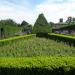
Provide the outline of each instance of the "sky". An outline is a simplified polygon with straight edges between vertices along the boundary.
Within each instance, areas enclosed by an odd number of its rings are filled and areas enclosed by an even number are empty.
[[[18,23],[20,23],[24,20],[30,23],[30,24],[34,24],[37,18],[40,13],[43,13],[48,21],[49,22],[56,22],[54,23],[59,22],[59,18],[63,18],[65,22],[68,16],[69,17],[70,16],[75,17],[75,0],[0,0],[0,20],[5,19],[10,19],[8,18],[12,19]]]

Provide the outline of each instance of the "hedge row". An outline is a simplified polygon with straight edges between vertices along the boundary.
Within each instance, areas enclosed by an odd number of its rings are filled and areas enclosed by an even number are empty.
[[[36,36],[35,34],[30,34],[28,35],[18,36],[6,39],[0,40],[0,46],[1,46],[8,43],[21,39],[28,38]]]
[[[53,34],[48,34],[48,36],[49,38],[54,40],[61,41],[65,42],[71,46],[71,45],[74,46],[75,46],[75,37],[64,35],[60,34],[56,34],[52,33]]]
[[[17,75],[40,75],[38,74],[45,75],[51,75],[49,74],[54,75],[75,75],[75,57],[29,57],[31,58],[25,57],[27,58],[0,58],[0,75],[14,75],[12,74]]]

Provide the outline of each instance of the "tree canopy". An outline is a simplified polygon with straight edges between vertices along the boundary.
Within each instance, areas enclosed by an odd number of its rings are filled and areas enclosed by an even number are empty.
[[[33,29],[33,33],[50,33],[51,31],[51,25],[49,24],[44,16],[44,14],[40,14],[37,19],[34,25]]]
[[[24,20],[21,24],[21,26],[25,26],[29,24],[25,21]]]

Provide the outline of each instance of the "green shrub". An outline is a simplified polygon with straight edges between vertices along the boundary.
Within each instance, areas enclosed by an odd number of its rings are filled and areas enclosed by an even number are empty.
[[[0,57],[27,57],[42,56],[70,56],[68,55],[73,56],[75,56],[75,47],[67,45],[66,43],[62,42],[57,42],[57,41],[46,38],[40,38],[35,36],[37,35],[34,34],[32,35],[27,35],[26,37],[26,35],[22,37],[21,35],[21,37],[17,39],[17,38],[11,41],[12,40],[8,41],[10,40],[4,42],[3,40],[3,44],[1,41],[0,46]]]
[[[36,37],[41,37],[48,38],[48,33],[40,33],[42,32],[38,33],[37,32]]]
[[[31,57],[29,58],[0,58],[0,75],[13,75],[11,74],[20,75],[39,75],[37,74],[46,75],[75,75],[75,57]]]
[[[13,36],[15,36],[15,33],[17,33],[21,32],[22,28],[20,25],[21,24],[18,24],[12,20],[11,19],[7,19],[5,20],[0,20],[0,29],[3,28],[3,37],[0,37],[1,39],[6,38]],[[1,32],[0,30],[0,34],[1,36]]]
[[[50,33],[51,31],[51,25],[49,25],[43,14],[40,14],[34,25],[33,29],[33,33],[36,33],[34,34],[39,33]]]
[[[67,44],[75,46],[75,37],[63,35],[59,34],[56,34],[52,33],[54,34],[49,34],[49,38],[59,41],[62,41],[67,43]]]
[[[2,45],[7,44],[10,42],[16,41],[21,39],[28,38],[36,35],[34,34],[30,34],[28,35],[18,36],[6,39],[0,40],[0,46],[4,46]]]

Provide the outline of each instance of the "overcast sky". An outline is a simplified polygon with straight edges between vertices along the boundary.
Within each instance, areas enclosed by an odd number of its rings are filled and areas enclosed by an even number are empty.
[[[24,20],[25,20],[30,23],[33,24],[34,24],[34,23],[38,16],[38,14],[43,13],[44,13],[45,16],[48,21],[48,22],[53,21],[54,22],[58,22],[59,20],[59,18],[64,18],[65,21],[69,15],[70,16],[75,17],[75,0],[0,0],[0,19],[9,19],[10,18],[14,20],[19,23],[20,23]]]

